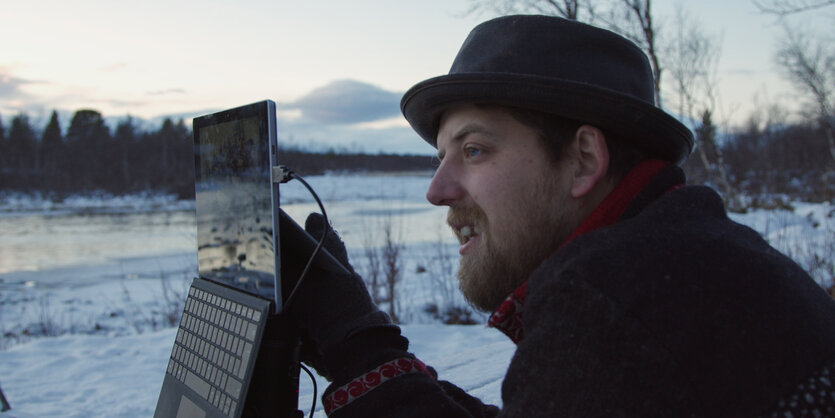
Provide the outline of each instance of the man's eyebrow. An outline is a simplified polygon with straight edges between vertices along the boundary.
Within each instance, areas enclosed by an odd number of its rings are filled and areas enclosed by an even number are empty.
[[[470,122],[465,125],[459,129],[451,139],[450,142],[451,144],[459,142],[471,134],[476,133],[482,134],[490,137],[494,136],[486,127],[479,123],[474,122]],[[445,153],[444,151],[439,149],[437,156],[438,160],[443,160]]]

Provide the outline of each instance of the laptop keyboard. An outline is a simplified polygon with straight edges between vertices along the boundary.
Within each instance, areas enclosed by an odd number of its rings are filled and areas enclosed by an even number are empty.
[[[241,395],[245,375],[250,362],[254,361],[253,348],[257,331],[257,322],[261,317],[261,312],[218,295],[192,286],[189,292],[167,372],[179,380],[228,416],[234,416],[239,404],[243,401]]]

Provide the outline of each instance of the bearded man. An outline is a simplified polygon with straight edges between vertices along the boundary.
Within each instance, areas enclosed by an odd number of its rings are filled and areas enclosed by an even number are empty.
[[[303,285],[291,313],[307,336],[305,359],[333,382],[322,398],[328,415],[349,417],[390,416],[441,417],[530,416],[748,416],[785,415],[835,416],[835,304],[798,265],[769,246],[755,231],[728,220],[719,195],[705,186],[686,186],[679,164],[692,152],[693,138],[689,130],[654,104],[653,81],[647,59],[634,44],[611,32],[576,22],[545,16],[508,16],[486,22],[474,28],[456,57],[449,74],[418,83],[401,99],[402,112],[419,135],[437,149],[439,164],[426,195],[431,204],[449,207],[448,222],[461,243],[459,277],[462,291],[475,307],[491,313],[490,324],[508,335],[518,346],[502,385],[502,408],[486,405],[440,377],[408,352],[408,340],[372,303],[360,277],[317,273]],[[309,217],[306,227],[316,237],[325,229],[320,216]],[[333,238],[328,247],[347,263],[344,246]]]

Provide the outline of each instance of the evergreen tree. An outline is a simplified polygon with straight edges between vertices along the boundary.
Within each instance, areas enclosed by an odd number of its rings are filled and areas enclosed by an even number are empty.
[[[183,119],[180,119],[175,126],[176,136],[176,141],[174,147],[174,152],[175,180],[170,189],[182,198],[194,198],[194,164],[193,141],[192,130],[187,127]]]
[[[42,133],[39,152],[40,158],[40,166],[42,176],[41,187],[47,190],[64,190],[66,186],[65,178],[61,173],[63,166],[63,160],[65,152],[65,146],[58,116],[56,111],[53,111],[50,120]]]
[[[175,124],[171,119],[166,118],[158,132],[153,137],[155,147],[157,154],[157,168],[154,187],[167,189],[186,196],[193,194],[193,171],[192,142],[191,133],[182,120]]]
[[[10,163],[8,161],[7,156],[8,150],[6,137],[2,119],[2,115],[0,115],[0,190],[8,188],[10,186],[8,178],[11,173]]]
[[[35,183],[34,178],[36,166],[37,152],[37,141],[35,133],[30,124],[28,117],[24,114],[18,114],[12,121],[8,136],[7,155],[9,165],[13,172],[13,181],[10,187],[21,190],[28,190]]]
[[[709,110],[704,110],[702,116],[701,125],[696,128],[695,131],[696,140],[700,147],[703,147],[705,153],[708,160],[715,163],[717,159],[718,155],[716,143],[716,128],[712,121],[712,112]]]
[[[721,149],[717,146],[716,128],[712,121],[712,113],[709,109],[705,109],[702,114],[701,125],[695,129],[696,148],[696,152],[701,160],[709,181],[718,187],[721,191],[727,207],[729,211],[738,211],[742,209],[742,205],[735,187],[731,182]]]
[[[85,109],[77,111],[74,115],[67,132],[66,138],[67,146],[67,163],[68,173],[71,178],[74,190],[91,190],[107,186],[112,161],[110,149],[110,133],[100,113],[94,110]]]
[[[116,174],[119,180],[119,187],[120,191],[127,191],[136,188],[136,179],[135,173],[140,166],[134,162],[133,153],[138,151],[137,143],[138,139],[137,134],[137,128],[134,124],[132,117],[128,116],[118,124],[114,134],[114,144],[116,151]]]

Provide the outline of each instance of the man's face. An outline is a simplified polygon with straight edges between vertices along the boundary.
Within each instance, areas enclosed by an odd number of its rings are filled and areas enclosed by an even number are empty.
[[[537,131],[519,122],[502,108],[461,105],[446,111],[441,121],[437,143],[440,163],[427,192],[427,198],[432,204],[449,206],[448,222],[461,243],[459,250],[461,257],[458,275],[462,292],[476,308],[486,311],[494,311],[508,295],[525,281],[532,271],[566,239],[575,226],[576,202],[569,195],[571,163],[553,161],[544,147]]]

